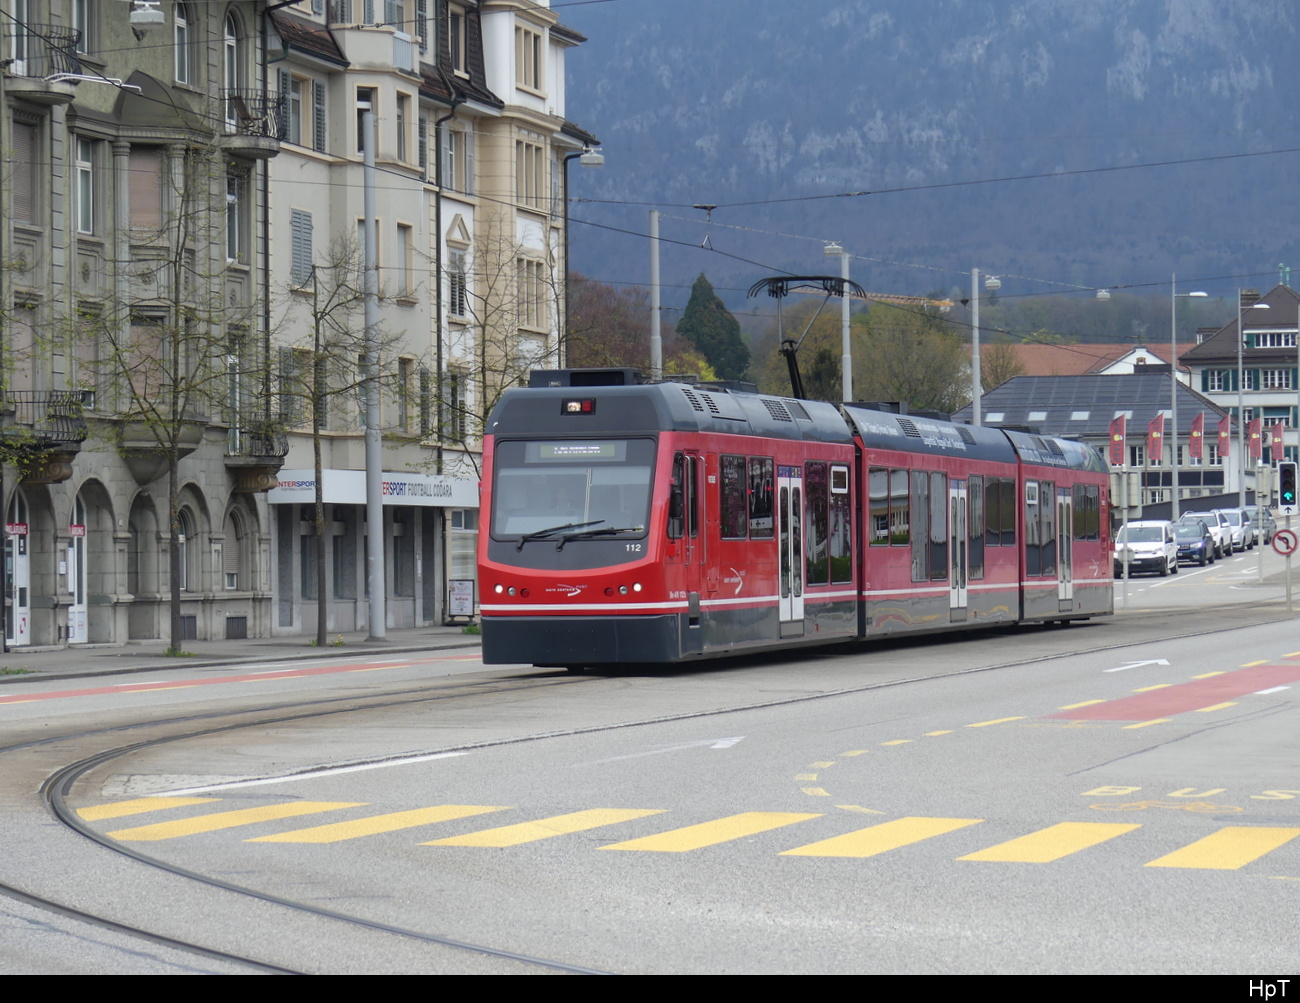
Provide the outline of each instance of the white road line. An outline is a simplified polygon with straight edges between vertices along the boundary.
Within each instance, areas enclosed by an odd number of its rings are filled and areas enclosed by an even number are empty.
[[[443,753],[414,756],[371,763],[364,763],[338,767],[314,767],[281,776],[230,782],[157,793],[149,796],[164,797],[187,796],[198,793],[247,787],[268,785],[297,780],[311,779],[384,768],[468,755],[468,752],[447,752]]]

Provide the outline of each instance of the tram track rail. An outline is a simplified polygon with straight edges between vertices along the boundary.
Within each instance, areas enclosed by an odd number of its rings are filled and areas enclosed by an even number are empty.
[[[627,676],[580,676],[532,671],[497,679],[437,680],[415,686],[406,685],[369,695],[348,694],[303,700],[285,696],[273,702],[156,719],[129,720],[96,728],[31,738],[0,746],[0,760],[22,753],[54,752],[54,756],[4,774],[29,785],[40,774],[37,794],[45,810],[69,832],[117,856],[180,880],[324,922],[416,942],[441,950],[467,953],[508,963],[513,970],[581,974],[610,974],[560,960],[541,958],[394,924],[390,924],[274,894],[172,864],[98,833],[77,814],[71,800],[78,783],[98,768],[135,753],[193,739],[327,717],[504,694],[510,697],[559,686],[621,684]],[[1113,632],[1097,632],[1096,641],[1061,650],[885,679],[864,678],[860,685],[561,730],[531,733],[436,748],[429,752],[454,752],[532,742],[557,737],[623,729],[799,703],[1040,662],[1073,655],[1111,651],[1172,637],[1221,633],[1241,628],[1241,621],[1207,624],[1201,609],[1201,630],[1185,631],[1182,616],[1171,616],[1167,631],[1143,632],[1142,637],[1115,639]],[[58,915],[208,959],[231,963],[269,974],[305,973],[319,969],[206,943],[195,937],[177,936],[61,901],[57,891],[41,891],[0,876],[0,894]],[[1035,632],[1046,638],[1069,636],[1081,641],[1094,639],[1076,627],[1066,632]],[[1252,623],[1287,619],[1282,612],[1256,610]],[[782,659],[780,655],[766,655],[755,661],[766,665]],[[121,736],[134,733],[138,740],[122,743]],[[691,667],[679,667],[673,675],[687,674]],[[943,638],[927,638],[925,644],[943,643]],[[654,676],[639,677],[653,686]]]

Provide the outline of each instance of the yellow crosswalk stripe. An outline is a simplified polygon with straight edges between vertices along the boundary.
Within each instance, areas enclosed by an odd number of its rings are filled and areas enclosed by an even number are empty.
[[[78,809],[77,814],[86,821],[97,821],[145,813],[172,808],[212,802],[220,799],[191,797],[149,797]]]
[[[865,858],[873,856],[982,822],[981,819],[905,817],[786,851],[782,855]]]
[[[820,814],[770,812],[747,812],[650,836],[605,846],[600,849],[660,852],[685,852],[722,843],[819,817]]]
[[[320,802],[302,801],[215,813],[171,822],[166,822],[109,832],[111,838],[126,841],[157,841],[315,813],[361,806],[365,803]]]
[[[315,844],[332,843],[365,836],[402,830],[506,809],[502,807],[462,805],[443,805],[374,816],[357,820],[333,823],[245,840],[247,842],[307,843]]]
[[[1234,870],[1244,866],[1300,836],[1300,828],[1229,826],[1167,855],[1146,863],[1146,867]]]
[[[507,847],[601,827],[661,813],[665,810],[627,810],[593,809],[507,826],[426,842],[421,845],[440,846]]]
[[[1141,827],[1137,824],[1067,822],[1058,824],[958,858],[960,860],[1023,863],[1041,863],[1050,862],[1099,844]]]

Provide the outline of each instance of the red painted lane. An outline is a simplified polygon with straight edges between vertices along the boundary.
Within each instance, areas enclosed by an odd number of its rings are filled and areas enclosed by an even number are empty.
[[[18,703],[94,695],[139,693],[151,691],[283,678],[290,678],[373,670],[409,665],[409,661],[389,663],[361,663],[304,669],[292,669],[195,680],[142,682],[81,689],[17,695],[9,697],[0,697],[0,704]]]
[[[1050,715],[1054,719],[1081,720],[1143,721],[1197,710],[1276,686],[1300,681],[1300,663],[1265,665],[1241,669],[1210,678],[1191,681],[1166,688]]]

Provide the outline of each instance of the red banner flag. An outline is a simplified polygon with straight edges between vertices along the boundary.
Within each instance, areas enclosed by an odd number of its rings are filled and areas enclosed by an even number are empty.
[[[1161,462],[1162,455],[1165,421],[1165,415],[1163,411],[1153,418],[1149,424],[1148,429],[1146,447],[1149,464],[1157,464]]]
[[[1262,418],[1256,417],[1250,421],[1248,427],[1249,455],[1252,459],[1259,460],[1262,455]]]
[[[1203,449],[1204,445],[1204,412],[1198,412],[1193,420],[1188,446],[1188,454],[1189,458],[1198,462],[1202,460],[1204,455]]]
[[[1218,421],[1218,453],[1220,461],[1225,460],[1229,457],[1230,453],[1231,431],[1231,419],[1229,415],[1225,415]]]
[[[1113,466],[1124,466],[1127,461],[1126,432],[1126,414],[1120,414],[1115,417],[1110,424],[1109,462]]]
[[[1278,422],[1270,426],[1271,438],[1271,442],[1270,447],[1272,460],[1276,462],[1284,458],[1284,434],[1286,430],[1286,426],[1285,422]]]

